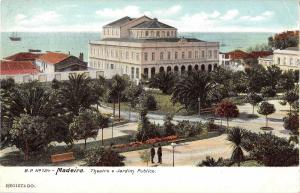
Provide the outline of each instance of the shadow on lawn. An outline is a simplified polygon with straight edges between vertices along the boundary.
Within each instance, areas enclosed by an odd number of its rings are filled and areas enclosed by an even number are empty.
[[[259,118],[260,117],[256,114],[251,114],[244,112],[242,112],[240,113],[238,118],[244,120],[251,120]]]

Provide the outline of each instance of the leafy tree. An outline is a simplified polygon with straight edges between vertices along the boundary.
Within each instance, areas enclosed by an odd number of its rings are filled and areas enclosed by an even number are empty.
[[[99,113],[98,117],[99,121],[99,126],[101,130],[101,133],[102,139],[101,141],[103,147],[104,144],[104,128],[107,127],[108,127],[109,119],[109,118]]]
[[[146,92],[143,92],[140,96],[140,105],[144,106],[148,109],[147,110],[153,111],[157,109],[157,102],[154,96]]]
[[[130,83],[130,84],[127,88],[126,86],[125,94],[126,98],[127,98],[130,104],[131,109],[132,108],[135,108],[139,101],[138,98],[139,100],[140,95],[144,92],[145,92],[142,86],[143,85],[135,85],[134,83]]]
[[[93,104],[95,104],[95,98],[93,95],[92,89],[89,85],[90,81],[91,81],[89,77],[88,77],[84,74],[71,74],[69,77],[69,81],[65,81],[60,91],[60,100],[64,107],[75,116],[79,114],[81,108],[82,109],[90,109]]]
[[[123,76],[123,77],[117,74],[112,77],[111,91],[111,92],[116,94],[119,108],[119,114],[118,116],[120,121],[120,110],[121,96],[124,91],[126,88],[128,84],[128,80],[127,77]]]
[[[159,134],[157,130],[155,125],[150,123],[147,116],[148,111],[146,107],[145,106],[141,106],[140,111],[140,118],[138,126],[138,130],[136,134],[136,139],[139,141],[145,141],[152,138],[159,136]]]
[[[219,91],[215,90],[216,84],[212,79],[210,74],[205,72],[199,71],[191,71],[190,73],[186,73],[180,77],[179,81],[176,83],[172,94],[172,99],[173,103],[179,102],[185,106],[187,110],[192,110],[196,111],[198,108],[198,98],[200,98],[201,103],[201,107],[205,107],[210,105],[212,101],[212,97],[214,92],[218,92]]]
[[[274,105],[267,102],[262,102],[259,107],[258,111],[256,111],[260,114],[265,115],[266,119],[266,127],[268,127],[268,118],[267,116],[275,112],[275,108]]]
[[[139,151],[140,158],[143,162],[147,164],[147,167],[150,160],[150,154],[149,150],[145,150],[140,152]]]
[[[275,90],[277,85],[278,85],[278,83],[282,74],[282,71],[278,66],[274,65],[270,65],[272,66],[268,66],[266,70],[266,74],[267,82],[266,80],[267,86],[269,86],[273,89]]]
[[[248,85],[247,77],[245,73],[246,72],[240,71],[236,71],[238,72],[233,72],[230,83],[230,87],[232,87],[232,90],[237,93],[246,93],[247,91],[247,83]]]
[[[299,135],[299,117],[298,113],[294,113],[292,114],[288,114],[288,116],[284,117],[284,125],[283,125],[285,129],[289,130],[295,135]]]
[[[34,152],[40,151],[44,149],[48,144],[49,142],[47,132],[48,126],[46,121],[43,117],[37,116],[31,116],[27,114],[21,114],[20,117],[16,117],[13,123],[13,125],[10,131],[9,131],[12,138],[12,143],[18,148],[24,152],[25,156],[25,160],[28,160],[30,154]]]
[[[109,167],[118,166],[124,166],[125,164],[124,165],[125,156],[121,155],[117,152],[116,152],[109,148],[107,149],[100,147],[102,148],[99,148],[93,149],[87,152],[85,161],[88,166],[111,166]]]
[[[85,144],[84,146],[86,149],[86,142],[87,138],[91,137],[95,138],[97,136],[100,124],[99,113],[96,112],[91,110],[85,109],[87,110],[80,111],[78,116],[76,116],[73,118],[73,122],[71,123],[69,127],[72,135],[76,140],[84,139],[85,140]]]
[[[206,155],[206,159],[202,161],[202,162],[197,165],[198,166],[212,167],[216,167],[223,166],[223,159],[222,157],[218,158],[217,162],[213,157],[207,156]]]
[[[175,133],[175,126],[172,122],[173,118],[173,114],[170,114],[170,113],[166,115],[164,121],[163,128],[164,126],[165,133],[167,136],[174,135]]]
[[[260,65],[257,66],[252,68],[249,68],[245,69],[245,75],[247,83],[247,86],[248,92],[260,92],[261,88],[265,86],[266,84],[266,72],[265,68]]]
[[[244,147],[246,146],[250,154],[250,157],[252,157],[260,163],[266,166],[299,166],[299,149],[295,145],[290,143],[288,139],[278,137],[269,133],[261,133],[259,134],[248,132],[248,134],[244,136],[245,140],[242,141],[242,146]]]
[[[0,88],[5,90],[9,90],[15,87],[16,85],[14,79],[10,78],[6,79],[2,79],[0,82]]]
[[[281,104],[288,103],[290,107],[290,112],[291,114],[292,110],[293,103],[297,102],[298,104],[299,98],[299,97],[297,89],[295,90],[287,91],[283,96],[283,103]]]
[[[248,102],[252,105],[253,109],[252,110],[252,114],[254,114],[254,110],[255,106],[257,106],[262,100],[263,102],[263,98],[259,95],[253,92],[252,92],[248,94],[246,100]]]
[[[273,88],[269,86],[270,87],[263,87],[261,90],[262,97],[266,98],[268,101],[268,98],[276,96],[276,92]]]
[[[216,115],[217,115],[221,117],[226,117],[227,121],[227,127],[229,127],[229,123],[228,122],[229,118],[238,117],[239,113],[239,111],[236,105],[231,102],[227,100],[224,100],[220,102],[217,106],[215,110]]]
[[[294,81],[295,83],[299,83],[299,70],[295,70],[293,71],[294,73]]]
[[[159,73],[154,75],[154,77],[153,77],[149,80],[149,84],[150,88],[157,88],[161,90],[164,94],[171,94],[176,81],[176,76],[174,73],[170,72],[167,72],[163,71]]]
[[[293,89],[295,87],[294,82],[294,74],[292,70],[287,70],[289,71],[284,71],[281,76],[279,80],[279,86],[284,92],[288,92],[288,91]]]
[[[96,79],[94,79],[89,82],[89,86],[91,89],[92,95],[94,99],[94,102],[97,106],[97,110],[99,105],[100,105],[100,101],[103,96],[104,96],[106,88],[106,81],[104,77],[101,76]]]

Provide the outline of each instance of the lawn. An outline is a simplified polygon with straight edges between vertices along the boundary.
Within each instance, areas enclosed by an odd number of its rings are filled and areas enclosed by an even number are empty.
[[[172,103],[171,99],[171,95],[162,94],[162,92],[158,90],[149,90],[149,93],[154,96],[157,102],[158,109],[154,111],[150,111],[150,112],[154,112],[160,114],[175,113],[178,115],[188,115],[189,113],[185,110],[184,106],[178,103],[174,104]],[[128,102],[121,102],[121,110],[129,111],[130,110]],[[111,103],[104,103],[106,106],[113,107],[113,104]],[[118,104],[116,104],[116,111],[117,113],[118,105]],[[137,111],[136,107],[135,109],[131,109],[131,111]]]

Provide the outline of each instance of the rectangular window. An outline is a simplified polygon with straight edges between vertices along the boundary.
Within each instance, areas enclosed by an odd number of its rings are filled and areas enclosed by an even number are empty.
[[[209,50],[208,57],[211,58],[212,56],[212,52],[213,51]]]
[[[164,56],[162,55],[164,55],[162,51],[160,54],[160,60],[163,60]]]
[[[136,78],[139,79],[139,68],[136,68]]]
[[[134,67],[132,67],[131,70],[131,78],[134,79]]]
[[[140,58],[139,53],[136,53],[136,59],[138,62]]]
[[[198,58],[198,51],[195,51],[195,58]]]
[[[145,33],[146,38],[149,34],[149,32],[147,30]]]
[[[188,53],[188,58],[192,58],[192,52],[190,50]]]
[[[185,52],[182,52],[182,57],[180,58],[184,59],[185,57]]]
[[[171,58],[171,52],[168,52],[168,60],[172,59]]]
[[[129,54],[127,50],[126,52],[126,58],[128,61],[128,59]]]
[[[111,69],[114,69],[114,64],[111,64]]]
[[[155,59],[155,54],[156,53],[152,52],[152,56],[151,57],[153,62]]]
[[[293,65],[293,58],[290,58],[290,65]]]
[[[205,58],[205,52],[206,51],[202,50],[201,55],[202,58]]]
[[[218,58],[218,54],[217,50],[214,50],[214,57],[215,59]]]
[[[148,59],[148,53],[144,53],[144,60],[147,61]]]
[[[178,52],[175,52],[175,59],[178,59]]]

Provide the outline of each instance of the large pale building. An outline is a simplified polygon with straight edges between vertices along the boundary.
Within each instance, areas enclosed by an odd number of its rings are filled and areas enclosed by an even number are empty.
[[[126,74],[132,79],[141,79],[143,73],[148,78],[161,71],[174,71],[180,73],[193,69],[211,71],[218,66],[219,60],[219,42],[208,42],[192,38],[178,37],[176,28],[160,22],[156,18],[152,19],[146,16],[138,18],[125,17],[103,26],[101,41],[91,41],[89,44],[89,67],[99,69],[105,71],[109,71],[113,70],[119,74]]]
[[[281,50],[280,49],[274,50],[273,55],[267,57],[261,58],[258,59],[258,63],[263,65],[265,66],[276,65],[282,69],[285,70],[293,69],[294,70],[299,70],[300,66],[300,52],[299,47],[288,47],[288,48]]]

